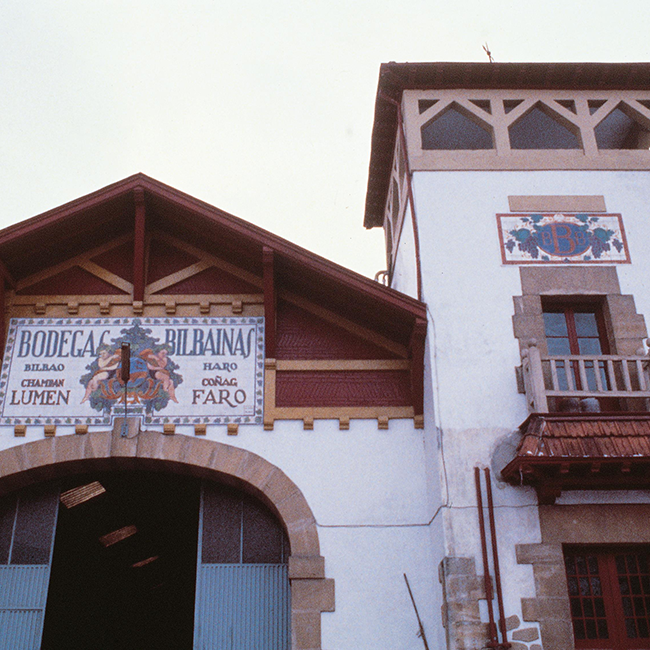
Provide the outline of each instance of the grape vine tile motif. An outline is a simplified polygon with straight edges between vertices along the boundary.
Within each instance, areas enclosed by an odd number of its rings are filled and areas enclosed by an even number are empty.
[[[531,214],[497,214],[502,260],[504,264],[549,263],[557,264],[576,263],[584,264],[597,263],[630,263],[630,259],[621,214],[561,213],[533,213]]]

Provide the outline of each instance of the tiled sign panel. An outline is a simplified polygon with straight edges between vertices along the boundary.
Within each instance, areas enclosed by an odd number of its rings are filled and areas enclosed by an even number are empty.
[[[145,424],[246,423],[261,423],[263,410],[264,319],[259,317],[229,318],[12,319],[8,333],[0,385],[0,424],[109,424],[114,416],[124,416],[125,408],[129,417],[142,416]],[[126,386],[121,377],[121,347],[124,342],[130,345],[130,375]]]
[[[535,213],[531,214],[497,214],[502,260],[504,264],[549,263],[578,263],[582,264],[603,263],[629,263],[630,259],[621,216],[620,214],[586,213]]]

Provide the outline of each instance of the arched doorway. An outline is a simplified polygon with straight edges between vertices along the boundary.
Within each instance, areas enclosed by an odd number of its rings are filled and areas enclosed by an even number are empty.
[[[129,424],[130,438],[121,437],[121,423],[118,418],[113,430],[49,437],[24,444],[18,444],[0,451],[0,494],[5,494],[27,486],[86,472],[113,470],[159,471],[230,484],[252,494],[270,507],[284,527],[288,536],[291,552],[289,559],[289,577],[291,588],[291,650],[318,650],[321,646],[321,612],[333,612],[335,607],[335,587],[333,579],[325,577],[325,560],[320,554],[319,536],[315,518],[300,488],[279,468],[258,455],[242,448],[203,438],[139,430],[137,422]],[[3,645],[2,638],[7,629],[0,612],[0,650],[20,650],[16,644]]]
[[[79,475],[32,487],[4,496],[0,505],[5,567],[0,565],[0,593],[6,593],[13,606],[0,611],[7,624],[2,647],[83,650],[125,650],[219,648],[286,650],[289,646],[289,585],[287,569],[288,544],[285,532],[273,514],[255,498],[231,487],[174,474],[136,471],[120,471]],[[38,580],[28,578],[36,572]]]

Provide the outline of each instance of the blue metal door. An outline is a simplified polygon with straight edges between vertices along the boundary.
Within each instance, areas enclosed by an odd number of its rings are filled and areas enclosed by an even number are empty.
[[[250,498],[206,483],[202,488],[198,546],[194,644],[195,650],[289,650],[290,595],[287,563],[288,545],[282,528],[268,510]]]
[[[46,485],[27,489],[3,498],[0,502],[0,650],[37,650],[41,643],[51,564],[53,542],[58,510],[59,486]]]

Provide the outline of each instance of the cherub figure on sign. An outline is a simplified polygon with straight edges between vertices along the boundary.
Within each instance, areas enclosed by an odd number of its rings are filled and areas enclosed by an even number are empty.
[[[145,361],[152,377],[161,382],[163,390],[167,392],[171,400],[178,403],[175,394],[175,389],[174,384],[167,369],[168,361],[168,350],[162,347],[156,354],[152,349],[148,348],[140,352],[140,357]]]
[[[86,389],[84,397],[80,403],[86,402],[94,391],[98,389],[101,383],[109,380],[114,377],[121,363],[121,356],[119,351],[113,350],[109,345],[99,345],[97,351],[98,356],[97,361],[98,368],[88,383]]]

